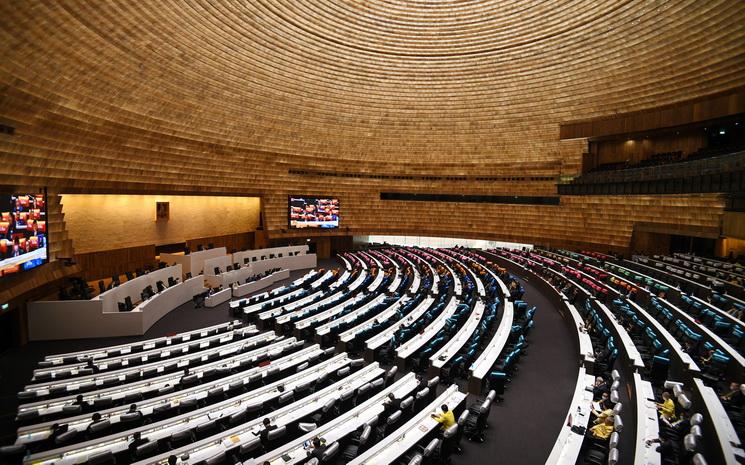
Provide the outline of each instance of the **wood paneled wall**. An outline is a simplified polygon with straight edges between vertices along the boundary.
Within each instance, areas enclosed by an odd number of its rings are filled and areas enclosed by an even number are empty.
[[[667,128],[702,122],[708,120],[729,116],[745,112],[745,87],[739,87],[723,92],[662,106],[656,105],[648,109],[585,120],[562,122],[560,129],[560,139],[592,138],[603,137],[622,134],[637,133],[651,130]]]
[[[156,259],[155,245],[147,245],[134,247],[93,252],[80,254],[76,254],[75,259],[82,270],[84,279],[88,281],[107,278],[121,275],[128,271],[133,272],[137,269],[143,269],[149,266],[157,266]]]
[[[226,247],[228,253],[232,253],[232,251],[242,251],[257,248],[255,245],[255,231],[250,231],[226,235],[206,237],[188,240],[187,245],[191,251],[197,251],[200,244],[206,248],[211,242],[214,247]]]
[[[214,196],[132,195],[116,195],[64,194],[63,199],[68,231],[75,242],[76,253],[82,253],[184,242],[188,240],[208,237],[223,236],[256,229],[259,223],[260,199],[256,197]],[[158,201],[170,202],[170,219],[156,220],[156,205]]]
[[[489,239],[557,246],[625,250],[629,248],[635,224],[656,225],[663,230],[686,225],[689,231],[718,231],[725,204],[725,196],[718,194],[668,195],[654,196],[563,196],[559,206],[550,206],[404,201],[382,201],[373,192],[356,191],[340,193],[341,213],[341,232],[354,235],[374,234],[417,235]],[[301,237],[314,233],[307,231],[285,229],[287,202],[285,195],[264,198],[271,237]],[[335,235],[331,231],[316,234]]]
[[[595,154],[597,158],[597,164],[624,162],[637,163],[655,153],[660,153],[681,151],[685,156],[696,151],[700,148],[705,147],[707,143],[706,133],[701,128],[683,132],[679,135],[675,133],[643,138],[635,138],[624,140],[615,140],[590,142],[590,153]]]

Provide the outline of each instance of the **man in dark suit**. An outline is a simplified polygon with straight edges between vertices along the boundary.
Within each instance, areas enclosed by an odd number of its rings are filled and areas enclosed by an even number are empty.
[[[140,446],[149,442],[147,438],[143,439],[141,436],[141,432],[138,431],[133,434],[132,442],[128,445],[128,449],[130,453],[130,454],[134,454],[135,450]]]
[[[262,424],[263,422],[263,429],[258,433],[252,433],[256,436],[260,436],[260,440],[262,445],[266,447],[268,440],[268,435],[270,431],[276,429],[276,425],[272,425],[270,418],[264,418]]]
[[[313,449],[307,454],[311,458],[316,458],[320,462],[327,447],[327,446],[323,445],[320,438],[316,437],[312,440]]]
[[[84,411],[90,407],[90,404],[86,401],[84,400],[83,395],[77,395],[75,400],[72,405],[80,405],[83,411]]]
[[[399,409],[401,400],[395,398],[394,393],[389,393],[389,394],[383,405],[384,407],[384,415],[388,415]]]
[[[608,391],[608,385],[602,377],[598,376],[596,379],[592,389],[593,395],[593,400],[597,400],[601,398],[603,392]]]

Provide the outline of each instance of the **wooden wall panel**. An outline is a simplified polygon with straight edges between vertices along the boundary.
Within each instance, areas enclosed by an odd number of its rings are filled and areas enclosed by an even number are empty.
[[[197,251],[200,244],[206,248],[211,242],[215,247],[226,247],[228,253],[235,251],[240,251],[259,248],[255,246],[255,231],[241,232],[233,234],[218,236],[213,236],[191,239],[186,242],[191,251]]]
[[[559,206],[511,205],[497,204],[397,201],[382,201],[372,192],[338,192],[341,205],[341,232],[348,234],[384,234],[479,238],[559,246],[628,249],[635,223],[658,225],[663,230],[686,225],[689,231],[718,231],[725,204],[724,196],[719,194],[646,196],[563,196]],[[268,226],[271,237],[290,236],[302,237],[309,234],[333,235],[333,232],[315,232],[286,229],[286,196],[265,197]]]
[[[705,147],[707,142],[706,133],[701,129],[681,133],[656,136],[651,138],[636,138],[625,140],[618,140],[591,142],[590,146],[597,155],[598,164],[624,162],[637,163],[655,153],[661,153],[681,151],[685,156],[696,151],[700,148]]]
[[[741,212],[727,212],[723,214],[722,229],[722,234],[725,236],[731,237],[735,239],[745,239],[745,213]]]
[[[188,240],[230,234],[240,231],[252,231],[258,226],[260,199],[255,197],[199,196],[145,195],[98,195],[64,194],[63,199],[68,231],[75,242],[75,249],[78,254],[106,250],[184,242]],[[157,201],[170,202],[170,219],[156,221],[155,210]]]
[[[82,275],[85,280],[89,281],[108,278],[125,274],[126,271],[133,272],[137,269],[143,269],[149,266],[157,266],[156,258],[155,245],[150,245],[108,250],[97,252],[82,253],[75,256],[75,260],[82,270]]]
[[[740,87],[735,89],[661,107],[657,106],[649,109],[586,120],[565,122],[561,124],[560,133],[561,139],[591,138],[602,137],[660,129],[702,122],[707,120],[725,117],[745,112],[745,88]]]

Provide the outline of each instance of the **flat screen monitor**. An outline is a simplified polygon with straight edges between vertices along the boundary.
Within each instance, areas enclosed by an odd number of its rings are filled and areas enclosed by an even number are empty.
[[[48,261],[47,199],[45,194],[37,194],[21,193],[19,194],[0,194],[0,276],[9,276],[38,267]]]
[[[289,197],[289,222],[290,228],[327,228],[331,229],[339,227],[339,200],[335,198],[303,197]]]

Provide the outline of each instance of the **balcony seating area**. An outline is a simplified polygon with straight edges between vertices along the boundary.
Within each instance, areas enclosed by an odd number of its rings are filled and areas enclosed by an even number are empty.
[[[742,146],[698,151],[682,158],[678,157],[675,152],[662,154],[631,166],[626,163],[615,163],[602,165],[573,179],[568,183],[558,185],[559,194],[564,195],[654,194],[673,194],[715,192],[741,192],[743,187],[743,171],[745,171],[745,152]]]

